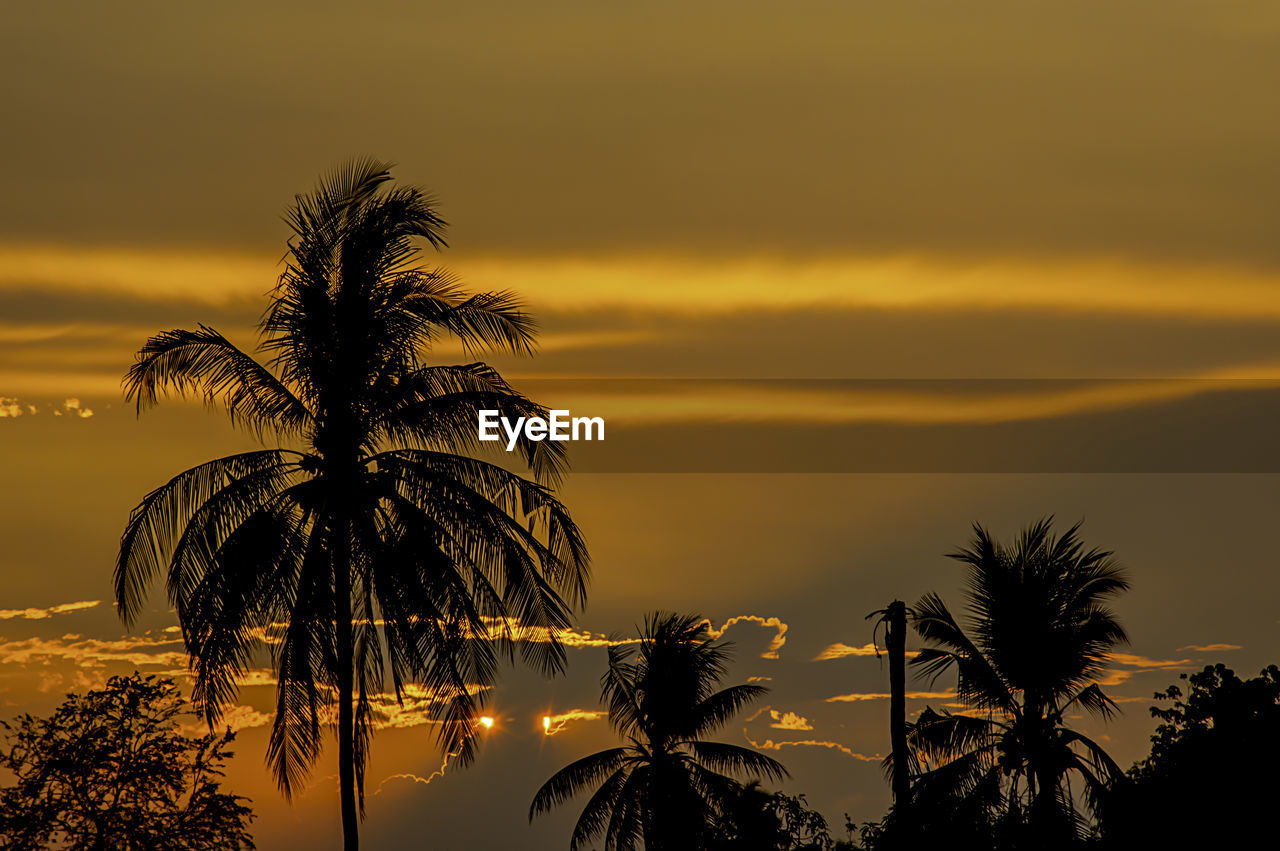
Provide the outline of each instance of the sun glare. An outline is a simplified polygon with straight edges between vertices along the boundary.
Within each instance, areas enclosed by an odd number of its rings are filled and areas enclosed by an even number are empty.
[[[493,727],[495,722],[495,718],[488,716],[484,716],[479,719],[479,724],[488,729]]]

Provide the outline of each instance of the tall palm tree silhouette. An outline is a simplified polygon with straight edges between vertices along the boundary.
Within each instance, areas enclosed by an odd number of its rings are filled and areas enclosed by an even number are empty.
[[[466,295],[446,273],[416,266],[420,243],[446,246],[433,199],[419,188],[390,185],[389,165],[361,159],[333,172],[295,201],[285,218],[293,232],[283,272],[259,327],[262,363],[207,326],[161,333],[144,343],[125,379],[126,394],[142,411],[166,393],[200,395],[258,434],[287,444],[214,460],[183,472],[142,499],[123,532],[114,578],[121,618],[131,624],[141,609],[147,588],[163,570],[191,658],[195,700],[210,724],[217,721],[265,639],[279,683],[268,757],[282,791],[289,797],[319,757],[322,725],[336,706],[340,790],[345,848],[357,848],[366,761],[375,718],[371,700],[390,683],[398,700],[409,683],[433,690],[442,748],[464,762],[474,757],[475,719],[503,655],[515,650],[548,673],[562,670],[565,655],[555,636],[585,595],[587,555],[580,532],[549,487],[564,467],[563,443],[525,442],[519,447],[537,482],[477,458],[476,409],[498,409],[509,417],[546,414],[484,364],[428,365],[430,345],[444,335],[460,340],[466,351],[532,352],[535,327],[508,292]],[[518,642],[513,626],[549,627],[550,641]]]
[[[615,644],[609,648],[609,668],[602,680],[602,695],[611,725],[628,744],[585,757],[560,770],[537,791],[530,809],[530,821],[592,786],[598,787],[579,817],[570,841],[571,851],[581,848],[603,834],[606,849],[660,851],[703,847],[715,813],[739,786],[727,773],[780,779],[788,775],[782,764],[749,748],[702,739],[769,690],[753,683],[716,690],[724,673],[730,645],[710,639],[707,622],[698,616],[655,613],[646,617],[639,644]]]
[[[1113,648],[1128,641],[1126,633],[1105,602],[1129,587],[1123,571],[1108,552],[1083,547],[1077,525],[1055,538],[1050,516],[1025,529],[1011,547],[995,541],[981,525],[975,525],[971,545],[949,556],[966,565],[969,624],[964,629],[937,594],[927,594],[912,608],[916,631],[931,644],[912,661],[933,679],[954,668],[957,674],[957,696],[969,709],[962,713],[924,711],[909,729],[909,743],[932,768],[917,779],[917,798],[924,800],[937,793],[960,793],[971,800],[986,794],[1017,820],[1025,817],[1038,847],[1057,847],[1078,832],[1082,822],[1073,804],[1069,776],[1079,775],[1085,805],[1093,809],[1103,788],[1122,773],[1100,745],[1066,725],[1069,713],[1085,711],[1107,719],[1117,708],[1097,684]]]

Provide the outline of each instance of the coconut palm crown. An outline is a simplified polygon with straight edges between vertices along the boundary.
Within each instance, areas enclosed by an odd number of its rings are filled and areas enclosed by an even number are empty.
[[[237,682],[269,652],[278,692],[267,757],[286,796],[299,789],[322,749],[322,725],[336,720],[345,848],[356,848],[357,801],[363,812],[364,769],[377,717],[376,700],[400,699],[410,685],[430,694],[442,748],[464,762],[474,757],[476,720],[503,657],[518,646],[524,658],[550,674],[562,670],[565,658],[556,631],[571,624],[571,606],[584,600],[589,561],[581,534],[551,489],[565,465],[562,443],[522,441],[519,459],[534,472],[529,480],[483,458],[475,429],[477,409],[497,409],[508,417],[546,416],[545,409],[515,391],[486,364],[440,365],[427,362],[434,342],[451,337],[467,352],[533,352],[535,325],[506,291],[468,295],[445,271],[418,266],[421,244],[444,248],[444,224],[431,197],[419,188],[391,184],[389,165],[360,159],[324,177],[312,193],[298,196],[285,217],[292,233],[282,274],[259,326],[261,360],[205,325],[160,333],[144,343],[125,379],[126,395],[143,411],[165,394],[196,395],[254,433],[268,448],[220,458],[185,471],[147,495],[133,511],[123,534],[115,571],[115,593],[121,617],[131,625],[142,611],[148,588],[162,572],[190,657],[195,702],[212,726],[237,695]],[[522,627],[545,628],[546,641],[518,641]]]
[[[605,849],[659,851],[703,847],[717,815],[740,785],[730,775],[783,779],[788,773],[780,763],[751,749],[732,744],[708,741],[703,738],[722,726],[742,708],[767,693],[768,688],[752,683],[717,688],[725,673],[730,644],[712,640],[705,618],[659,612],[646,617],[639,643],[615,643],[609,647],[609,668],[602,680],[602,699],[608,710],[609,723],[627,744],[585,757],[561,769],[534,795],[529,819],[549,811],[589,788],[596,787],[576,823],[570,842],[571,851],[589,846],[594,838],[603,836]]]
[[[926,594],[913,608],[914,628],[928,644],[912,661],[931,679],[955,670],[957,699],[967,707],[964,712],[924,710],[909,731],[909,745],[928,769],[916,778],[913,792],[918,799],[947,794],[972,801],[985,797],[993,809],[1023,820],[1038,837],[1069,835],[1084,824],[1074,805],[1071,777],[1081,780],[1076,788],[1089,808],[1096,806],[1100,792],[1122,772],[1100,745],[1068,726],[1069,716],[1083,712],[1108,719],[1117,707],[1098,685],[1113,650],[1128,638],[1106,601],[1129,588],[1125,575],[1108,552],[1084,547],[1076,524],[1059,537],[1052,533],[1052,517],[1026,528],[1010,547],[998,542],[979,524],[969,546],[949,556],[965,565],[969,620],[963,627],[937,594]]]

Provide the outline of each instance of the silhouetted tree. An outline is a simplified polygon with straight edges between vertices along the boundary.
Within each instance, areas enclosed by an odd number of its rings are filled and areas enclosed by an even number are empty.
[[[220,792],[223,762],[232,755],[228,749],[234,733],[193,737],[184,733],[179,719],[192,718],[172,681],[134,675],[110,678],[104,688],[70,696],[46,719],[26,714],[3,726],[6,741],[0,753],[0,767],[13,774],[14,785],[0,789],[0,848],[24,851],[53,847],[91,851],[239,851],[254,848],[247,829],[253,817],[246,798]]]
[[[765,790],[757,780],[733,789],[721,804],[715,827],[706,846],[711,851],[829,851],[835,847],[825,819],[816,811],[810,810],[803,795],[793,796]]]
[[[1007,840],[1002,832],[1009,829],[1009,816],[997,810],[990,795],[984,790],[976,790],[969,794],[935,785],[925,790],[913,790],[914,795],[910,821],[900,819],[897,811],[892,810],[879,821],[856,824],[846,816],[846,828],[851,840],[835,846],[856,851],[919,851],[931,848],[945,848],[949,851],[988,851],[1019,848],[1036,847],[1034,843],[1023,845]],[[858,841],[851,839],[856,834]]]
[[[954,668],[957,674],[957,699],[969,708],[962,713],[926,709],[909,728],[909,741],[916,755],[928,765],[915,784],[916,801],[922,811],[960,801],[999,810],[1003,840],[1028,847],[1050,848],[1069,844],[1083,832],[1083,819],[1075,808],[1069,777],[1076,774],[1082,782],[1077,787],[1087,808],[1094,809],[1107,785],[1122,773],[1100,745],[1066,725],[1069,713],[1084,711],[1106,718],[1117,709],[1096,682],[1107,666],[1108,654],[1128,637],[1106,602],[1129,587],[1123,572],[1108,552],[1083,547],[1077,525],[1055,538],[1050,517],[1027,528],[1010,547],[997,542],[978,524],[971,545],[950,556],[966,566],[969,627],[963,628],[937,594],[926,594],[913,608],[915,629],[930,644],[912,662],[933,679]]]
[[[534,346],[534,325],[508,292],[466,295],[445,272],[416,266],[420,240],[441,248],[444,225],[431,198],[417,187],[390,187],[389,166],[359,160],[321,180],[313,193],[299,196],[285,218],[292,229],[286,266],[260,325],[262,364],[209,327],[164,332],[145,342],[125,380],[127,396],[143,410],[166,392],[200,394],[210,405],[222,403],[233,421],[297,448],[272,448],[221,458],[188,470],[148,495],[132,513],[121,541],[115,579],[120,615],[130,624],[141,610],[146,589],[163,570],[192,661],[195,702],[214,724],[267,635],[279,684],[268,757],[286,796],[303,780],[321,750],[321,727],[336,707],[339,787],[346,849],[357,848],[358,807],[363,811],[363,774],[374,722],[370,698],[390,682],[398,699],[406,683],[422,684],[439,695],[438,731],[443,747],[465,763],[473,757],[474,718],[499,667],[493,639],[510,638],[509,624],[551,628],[550,642],[521,642],[522,654],[548,673],[562,670],[565,656],[554,631],[571,623],[568,605],[585,597],[586,548],[567,511],[548,488],[477,458],[477,409],[496,409],[509,418],[547,415],[482,362],[452,367],[426,363],[432,342],[451,335],[469,351],[502,350],[527,354]],[[538,480],[553,482],[563,467],[563,443],[522,439],[519,447]]]
[[[1257,678],[1243,680],[1221,663],[1191,675],[1186,695],[1176,684],[1154,696],[1168,705],[1151,707],[1152,714],[1161,721],[1153,736],[1151,755],[1135,765],[1104,799],[1101,822],[1102,847],[1120,849],[1147,847],[1232,848],[1257,847],[1275,835],[1275,806],[1280,797],[1280,692],[1280,668],[1269,666]]]
[[[768,692],[767,688],[750,683],[716,690],[725,673],[730,644],[711,640],[704,618],[655,612],[646,618],[638,644],[616,644],[609,647],[609,668],[602,680],[602,700],[607,707],[610,724],[628,744],[587,756],[562,769],[538,790],[530,807],[530,821],[588,788],[597,788],[580,815],[570,840],[570,851],[585,847],[593,838],[602,836],[607,851],[630,851],[642,845],[647,851],[672,851],[706,846],[717,815],[737,791],[738,784],[729,774],[782,779],[787,773],[780,763],[753,750],[736,745],[704,740],[742,708]]]

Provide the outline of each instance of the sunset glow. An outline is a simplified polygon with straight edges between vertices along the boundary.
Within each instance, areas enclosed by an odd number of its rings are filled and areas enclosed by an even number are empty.
[[[891,832],[956,812],[1006,838],[1058,815],[1091,851],[1108,851],[1103,801],[1137,787],[1157,729],[1205,666],[1224,665],[1246,678],[1279,661],[1280,373],[1280,4],[1082,0],[982,4],[694,2],[517,4],[94,3],[13,3],[1,27],[0,242],[0,757],[14,753],[17,719],[59,719],[65,702],[135,674],[171,684],[188,704],[172,728],[185,737],[236,734],[217,780],[262,849],[507,848],[538,851],[621,846],[737,848],[733,821],[802,799],[830,835],[789,845],[831,851],[916,846]],[[660,820],[632,771],[655,754],[759,785],[760,799],[702,779],[697,837],[655,838]],[[1004,607],[977,593],[969,550],[992,554],[1043,520],[1059,535],[1080,522],[1077,553],[1112,553],[1108,580],[1067,583],[1062,554],[990,558],[1011,571]],[[1179,806],[1163,792],[1151,822],[1242,821],[1223,805]],[[645,679],[655,624],[688,619],[698,628]],[[11,816],[53,812],[26,800],[0,759],[0,843]],[[1091,650],[1067,657],[1075,611],[1093,612]],[[920,772],[987,736],[949,778]],[[1027,767],[1066,749],[1067,782]],[[952,824],[930,825],[956,848],[987,847]],[[537,798],[558,772],[603,752],[600,762]],[[1246,770],[1196,770],[1224,790]],[[1008,740],[975,722],[1016,716]],[[77,844],[30,827],[31,847]],[[604,833],[570,833],[583,808]],[[710,748],[662,737],[695,728]],[[638,796],[615,823],[603,804]],[[976,773],[992,753],[1007,759],[993,775]],[[979,644],[1015,634],[1015,652]]]

